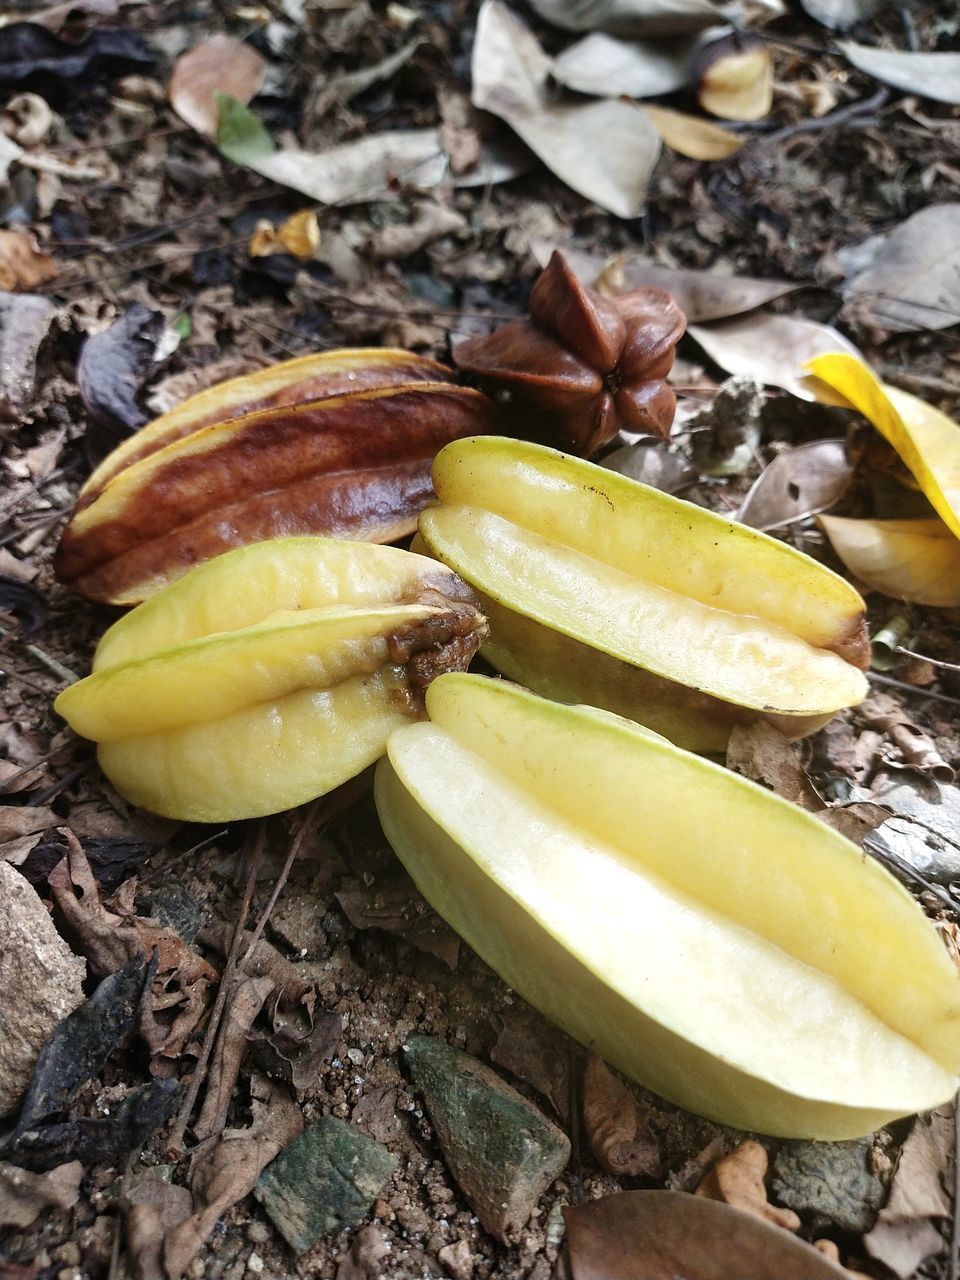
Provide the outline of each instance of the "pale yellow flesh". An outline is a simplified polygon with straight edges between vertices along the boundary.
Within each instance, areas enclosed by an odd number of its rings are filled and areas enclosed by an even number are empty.
[[[429,621],[441,611],[425,606],[402,606],[382,609],[331,609],[280,613],[258,625],[241,631],[209,636],[101,670],[65,690],[57,699],[55,707],[81,735],[102,743],[194,725],[214,724],[240,710],[276,701],[298,691],[327,691],[352,675],[369,674],[390,663],[388,635]]]
[[[636,1078],[684,1105],[732,1124],[787,1135],[837,1138],[867,1131],[883,1121],[949,1098],[960,1057],[960,981],[922,912],[899,885],[834,832],[752,785],[607,716],[548,704],[512,687],[471,677],[442,677],[428,692],[429,723],[394,733],[378,775],[378,805],[389,838],[427,898],[519,993]]]
[[[372,674],[352,677],[330,689],[306,689],[270,703],[246,708],[212,722],[100,744],[97,757],[105,774],[127,800],[157,813],[184,821],[223,822],[275,813],[300,805],[339,786],[382,756],[388,735],[418,715],[406,697],[406,675],[401,668],[384,668]]]
[[[494,600],[560,632],[650,672],[743,707],[802,716],[829,712],[860,701],[868,689],[862,672],[833,653],[816,648],[777,623],[719,608],[630,572],[573,547],[568,535],[564,545],[535,531],[474,506],[444,505],[426,510],[420,518],[420,533],[432,552]],[[664,539],[660,553],[668,560],[672,549]],[[593,546],[602,552],[605,542],[599,536]],[[543,512],[532,507],[527,521]]]
[[[256,544],[229,552],[200,567],[120,619],[104,634],[95,656],[94,671],[138,658],[209,635],[230,632],[254,626],[279,610],[310,610],[341,606],[374,608],[415,599],[426,588],[443,589],[453,575],[434,561],[393,548],[317,537],[299,537]]]
[[[817,647],[832,648],[855,630],[865,605],[851,584],[802,554],[768,536],[615,473],[552,450],[512,440],[476,436],[444,447],[434,464],[433,479],[438,498],[444,506],[482,508],[559,546],[568,548],[643,582],[716,609],[766,620]]]

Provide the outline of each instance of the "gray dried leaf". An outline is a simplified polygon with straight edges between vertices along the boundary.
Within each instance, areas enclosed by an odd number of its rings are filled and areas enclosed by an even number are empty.
[[[644,441],[617,449],[600,460],[602,466],[667,493],[675,493],[695,482],[699,476],[696,470],[682,455],[672,451],[665,443]]]
[[[802,8],[812,17],[823,25],[835,30],[846,30],[858,22],[868,19],[881,10],[889,0],[800,0]]]
[[[626,37],[673,35],[701,30],[723,20],[724,12],[708,0],[531,0],[531,7],[544,19],[564,29],[574,31],[603,31]]]
[[[880,1213],[876,1225],[864,1238],[864,1245],[868,1253],[882,1262],[902,1280],[907,1280],[926,1257],[945,1251],[945,1242],[934,1220],[947,1217],[951,1206],[942,1186],[954,1145],[952,1108],[941,1108],[917,1118],[901,1152],[888,1201]]]
[[[153,362],[158,340],[164,324],[164,315],[137,302],[122,316],[105,330],[88,338],[81,351],[77,367],[77,380],[81,396],[88,411],[97,422],[122,433],[135,431],[147,421],[147,415],[137,402],[136,398]]]
[[[826,510],[836,504],[848,489],[854,469],[846,457],[845,441],[837,439],[815,441],[780,453],[764,470],[750,489],[738,513],[739,521],[759,530],[768,531]]]
[[[840,260],[854,271],[843,285],[847,306],[861,323],[899,332],[905,331],[948,328],[960,322],[960,202],[934,205],[915,213],[886,235],[872,237],[840,255]]]
[[[601,32],[593,32],[564,50],[554,61],[552,71],[554,79],[574,91],[604,97],[628,96],[635,98],[645,98],[673,92],[686,86],[688,67],[696,42],[688,39],[653,42],[626,41]]]
[[[295,148],[279,150],[260,158],[251,166],[263,175],[326,204],[356,203],[381,197],[399,184],[403,186],[434,187],[446,176],[447,163],[437,129],[416,129],[373,134],[322,152],[311,152]]]
[[[660,153],[660,140],[651,123],[631,104],[611,99],[586,104],[555,101],[548,84],[552,62],[524,23],[500,0],[485,0],[479,14],[472,64],[474,105],[503,119],[550,170],[576,192],[618,216],[630,219],[642,213],[649,179]]]
[[[960,104],[960,52],[916,52],[866,46],[850,41],[839,41],[839,46],[852,65],[882,82],[907,92],[949,104]]]
[[[72,1207],[78,1199],[80,1182],[83,1175],[83,1166],[78,1160],[52,1168],[44,1173],[33,1173],[6,1163],[0,1163],[0,1226],[28,1227],[45,1209],[53,1207],[64,1209]]]
[[[794,317],[756,312],[749,315],[710,326],[691,325],[687,331],[714,362],[731,374],[753,378],[768,385],[779,387],[804,400],[849,407],[844,399],[818,379],[804,373],[804,364],[816,355],[832,352],[847,352],[862,359],[856,348],[833,327]]]

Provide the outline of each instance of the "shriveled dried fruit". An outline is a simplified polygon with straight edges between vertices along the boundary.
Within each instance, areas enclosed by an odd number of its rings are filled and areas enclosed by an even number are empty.
[[[703,46],[695,57],[691,70],[700,104],[704,109],[721,118],[742,121],[755,121],[770,113],[773,97],[773,64],[769,47],[759,39],[737,32]]]
[[[425,695],[430,721],[395,731],[376,773],[376,800],[386,835],[425,897],[503,979],[541,1012],[637,1080],[686,1108],[740,1128],[784,1136],[837,1139],[869,1133],[894,1117],[937,1105],[953,1096],[960,1062],[960,975],[919,906],[882,866],[823,823],[760,787],[606,712],[551,703],[505,682],[463,674],[440,677]]]
[[[493,388],[509,391],[524,409],[533,408],[560,442],[588,456],[613,438],[621,428],[668,437],[674,416],[675,396],[664,380],[673,364],[675,348],[686,327],[685,317],[668,293],[656,288],[641,288],[610,300],[581,285],[561,254],[556,251],[531,290],[530,319],[510,322],[486,337],[469,339],[457,345],[453,356],[458,366]]]
[[[227,821],[280,811],[321,795],[360,772],[382,754],[389,731],[422,715],[424,688],[437,673],[467,667],[486,629],[471,590],[437,562],[392,548],[320,538],[294,538],[256,544],[224,555],[200,567],[117,622],[103,637],[94,660],[94,673],[60,694],[55,706],[77,732],[96,741],[102,769],[125,799],[166,816],[193,821]]]
[[[131,604],[143,600],[203,561],[247,543],[300,534],[320,534],[378,542],[390,542],[410,532],[431,493],[429,467],[436,450],[459,436],[493,429],[496,408],[482,393],[455,385],[445,367],[403,350],[340,350],[291,361],[203,391],[141,430],[115,450],[88,479],[58,549],[55,565],[59,578],[80,594],[106,603]]]
[[[603,707],[644,723],[691,750],[722,751],[733,724],[769,717],[787,736],[800,737],[867,694],[862,669],[870,658],[862,600],[851,585],[815,561],[765,535],[593,464],[530,443],[490,437],[459,441],[444,449],[434,465],[434,484],[441,503],[423,512],[419,526],[423,545],[478,589],[492,630],[483,653],[501,672],[550,697]]]

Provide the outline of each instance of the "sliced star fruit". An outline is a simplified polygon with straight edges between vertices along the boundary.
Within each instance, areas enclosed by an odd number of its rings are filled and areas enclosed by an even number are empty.
[[[248,543],[300,534],[318,534],[376,542],[392,542],[415,529],[417,515],[431,497],[430,463],[438,449],[456,437],[490,430],[496,420],[496,407],[480,392],[456,385],[446,367],[408,352],[359,349],[309,356],[210,388],[150,424],[112,453],[87,481],[58,548],[54,564],[58,578],[79,594],[105,603],[132,604],[142,601],[205,560]]]
[[[643,723],[691,750],[722,751],[733,725],[765,716],[790,737],[800,737],[865,696],[869,649],[862,598],[849,583],[805,555],[761,533],[595,465],[543,447],[496,437],[464,439],[446,447],[435,460],[432,479],[440,502],[421,514],[419,546],[450,566],[479,592],[491,632],[482,654],[501,672],[549,697],[603,707]]]
[[[960,1067],[960,976],[919,906],[889,874],[838,833],[766,790],[607,712],[552,703],[505,682],[450,674],[433,683],[425,696],[430,720],[393,732],[374,784],[378,809],[388,839],[427,900],[510,987],[562,1028],[639,1082],[675,1103],[722,1123],[778,1136],[836,1140],[862,1135],[897,1117],[942,1104],[953,1096]]]
[[[468,666],[486,626],[469,588],[450,571],[428,559],[392,548],[320,538],[299,538],[260,543],[223,555],[200,567],[117,622],[105,635],[95,657],[93,674],[61,693],[54,707],[79,734],[98,742],[98,758],[106,775],[125,799],[166,816],[191,821],[220,822],[277,812],[323,794],[362,771],[382,754],[389,731],[423,715],[423,689],[437,673]]]

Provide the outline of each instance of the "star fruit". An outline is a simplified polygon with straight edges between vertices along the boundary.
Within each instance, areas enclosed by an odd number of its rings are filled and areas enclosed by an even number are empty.
[[[849,583],[812,559],[766,535],[586,461],[527,442],[485,436],[457,441],[443,449],[434,462],[433,481],[439,501],[421,514],[418,545],[448,565],[477,590],[491,630],[482,655],[501,672],[545,696],[607,708],[647,725],[693,751],[723,751],[732,726],[765,717],[789,737],[801,737],[865,696],[869,647],[862,599]]]
[[[467,667],[486,628],[470,589],[450,571],[431,560],[392,547],[307,537],[258,543],[220,556],[197,568],[119,620],[105,634],[95,654],[93,673],[61,693],[54,706],[77,733],[98,742],[98,759],[105,774],[126,800],[168,817],[199,822],[222,822],[274,813],[319,797],[362,771],[382,754],[390,731],[423,715],[423,690],[439,672]]]
[[[821,821],[762,788],[606,711],[551,703],[513,685],[473,675],[445,675],[426,691],[429,720],[394,731],[375,777],[376,802],[387,837],[424,896],[510,987],[559,1026],[640,1083],[689,1110],[740,1128],[787,1137],[837,1140],[869,1133],[892,1119],[950,1101],[960,1068],[960,975],[920,907],[883,867]]]

